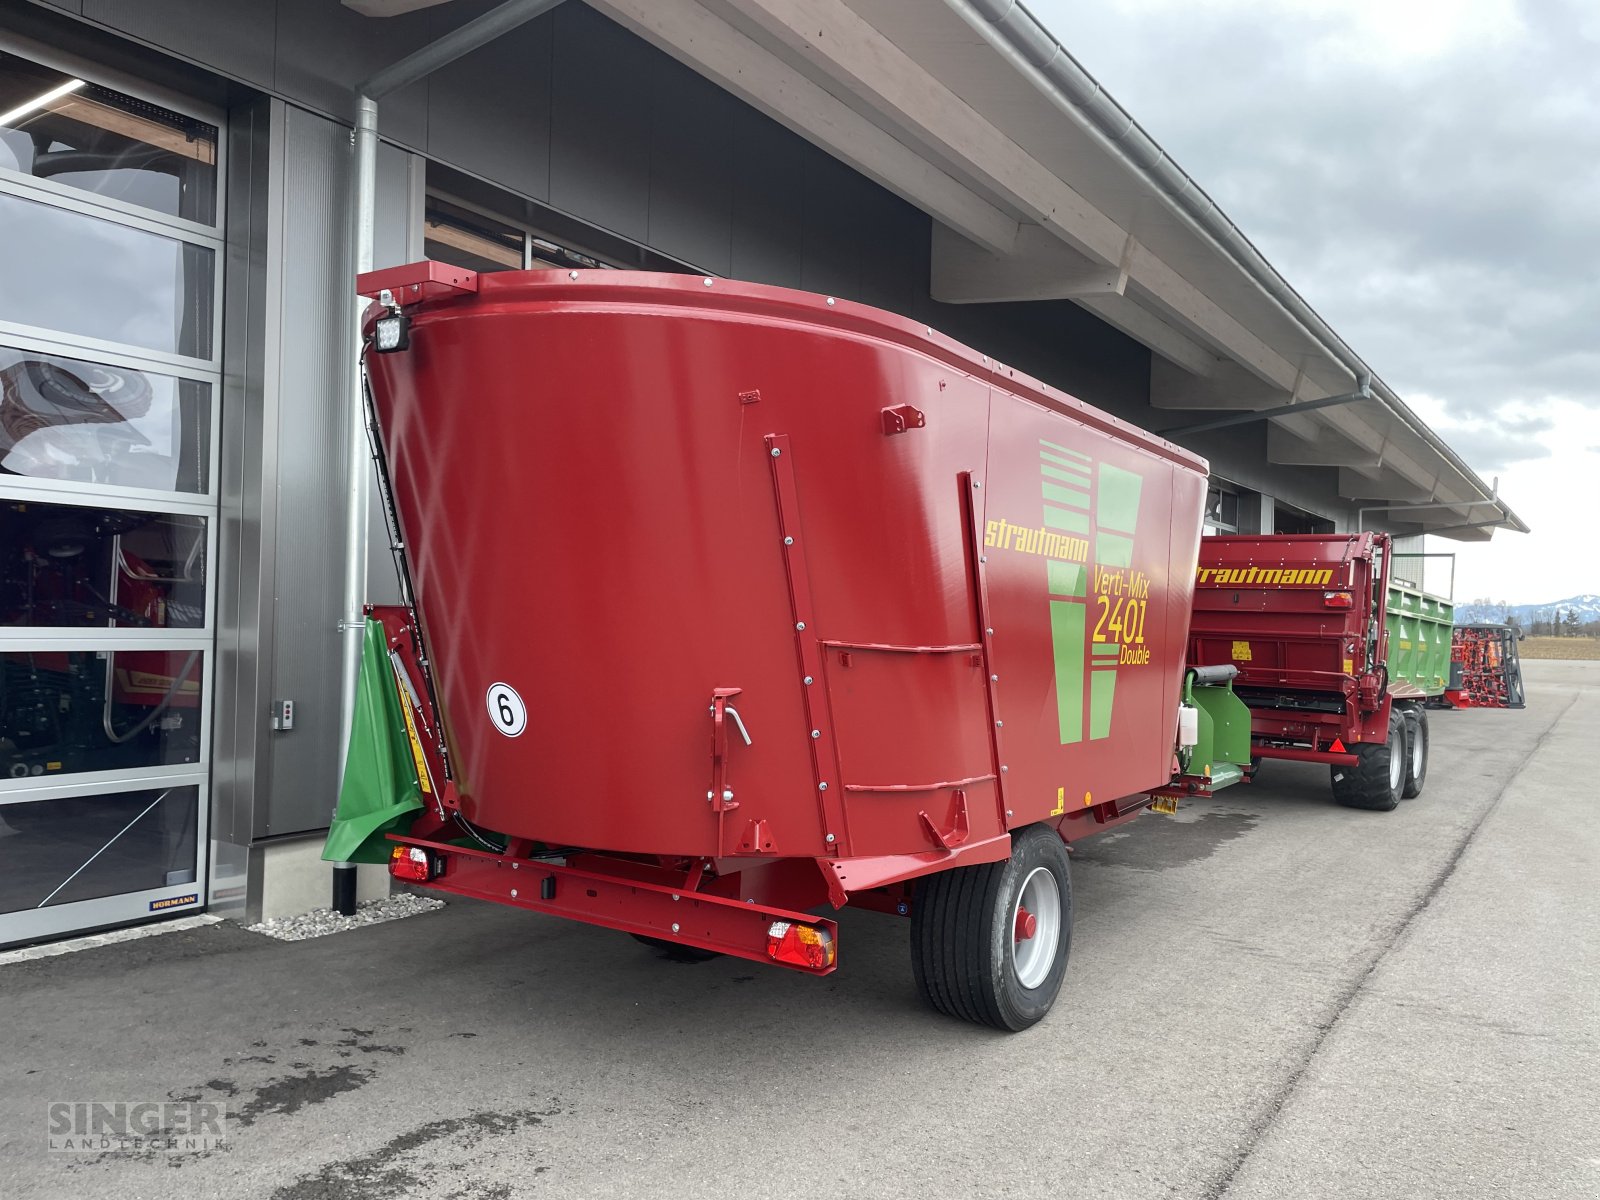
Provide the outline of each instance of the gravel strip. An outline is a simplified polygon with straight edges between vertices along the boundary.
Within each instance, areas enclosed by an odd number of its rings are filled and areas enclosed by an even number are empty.
[[[399,893],[384,898],[359,904],[353,916],[343,916],[327,908],[320,908],[301,915],[267,920],[245,928],[285,941],[299,941],[434,911],[445,906],[445,902],[437,898],[420,896],[408,893]]]

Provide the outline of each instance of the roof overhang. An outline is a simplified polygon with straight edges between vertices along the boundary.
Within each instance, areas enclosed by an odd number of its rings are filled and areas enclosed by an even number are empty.
[[[386,18],[406,14],[417,10],[450,2],[450,0],[340,0],[343,5],[365,16],[379,18]]]
[[[586,0],[593,7],[936,218],[931,286],[935,299],[956,304],[1066,298],[1152,349],[1151,401],[1180,427],[1213,412],[1261,413],[1273,462],[1336,468],[1339,494],[1373,512],[1391,511],[1406,523],[1451,537],[1486,538],[1496,526],[1527,531],[1522,521],[1288,286],[1208,199],[1015,0]],[[1370,398],[1297,412],[1298,404],[1356,391],[1370,376]]]

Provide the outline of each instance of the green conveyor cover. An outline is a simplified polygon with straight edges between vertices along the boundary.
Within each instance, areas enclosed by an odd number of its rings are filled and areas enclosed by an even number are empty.
[[[422,795],[406,734],[398,690],[381,623],[369,618],[366,625],[353,726],[337,808],[322,855],[323,860],[386,864],[391,849],[384,836],[402,826],[409,814],[423,807]]]

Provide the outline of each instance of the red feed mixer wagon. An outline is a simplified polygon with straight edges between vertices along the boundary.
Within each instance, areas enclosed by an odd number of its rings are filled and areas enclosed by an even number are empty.
[[[832,298],[711,278],[609,271],[475,273],[426,262],[363,276],[370,403],[409,605],[377,611],[388,687],[410,732],[421,806],[386,828],[392,873],[419,885],[611,927],[647,940],[827,973],[838,963],[838,927],[818,911],[850,904],[909,916],[914,977],[940,1011],[1015,1031],[1050,1009],[1066,966],[1073,910],[1066,844],[1130,819],[1175,785],[1201,793],[1239,776],[1248,760],[1248,716],[1230,693],[1232,670],[1184,666],[1207,465],[1186,451],[1000,365],[920,324]]]

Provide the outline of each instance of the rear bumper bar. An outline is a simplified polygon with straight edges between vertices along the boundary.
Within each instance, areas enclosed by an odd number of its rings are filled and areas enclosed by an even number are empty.
[[[390,835],[391,842],[428,849],[440,864],[436,878],[416,886],[532,910],[626,932],[818,975],[832,973],[838,960],[821,969],[774,961],[767,952],[768,932],[774,922],[783,921],[827,931],[837,947],[837,924],[827,918],[695,892],[691,893],[632,878],[533,860],[514,860],[485,851],[400,835]]]
[[[1297,748],[1263,746],[1258,744],[1252,744],[1252,754],[1261,758],[1320,763],[1348,766],[1358,766],[1359,760],[1355,754]]]

